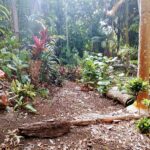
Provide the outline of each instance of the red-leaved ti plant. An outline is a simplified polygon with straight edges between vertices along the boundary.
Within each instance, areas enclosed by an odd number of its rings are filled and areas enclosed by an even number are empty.
[[[37,36],[33,36],[34,43],[33,48],[33,54],[34,58],[37,58],[40,54],[45,48],[45,45],[47,41],[48,37],[48,31],[49,30],[45,29],[41,31],[40,32],[40,36],[42,37],[38,38]]]
[[[47,42],[48,38],[48,29],[47,28],[45,29],[41,31],[40,30],[40,35],[42,40],[46,42],[45,43]]]
[[[39,32],[40,37],[34,36],[33,37],[34,42],[32,54],[33,58],[33,61],[31,61],[30,66],[30,73],[32,81],[35,85],[38,85],[39,84],[40,68],[41,70],[42,61],[40,59],[40,55],[45,49],[46,51],[46,44],[48,41],[48,31],[47,29],[43,29],[43,30]]]
[[[36,36],[33,36],[34,43],[33,48],[33,54],[34,56],[38,56],[44,49],[45,41],[42,40]]]

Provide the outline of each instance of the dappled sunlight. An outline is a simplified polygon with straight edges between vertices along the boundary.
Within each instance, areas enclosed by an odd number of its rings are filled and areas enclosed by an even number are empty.
[[[69,150],[101,150],[105,149],[114,150],[123,150],[127,149],[140,150],[146,150],[150,149],[150,106],[149,89],[150,75],[149,71],[150,63],[150,55],[149,51],[150,47],[150,14],[150,0],[139,1],[121,0],[0,0],[0,121],[0,149],[34,149],[39,150],[44,149],[58,150],[56,149]]]

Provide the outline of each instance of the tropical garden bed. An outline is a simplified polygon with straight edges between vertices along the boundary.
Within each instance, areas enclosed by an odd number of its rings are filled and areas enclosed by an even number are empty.
[[[150,150],[150,125],[149,72],[150,62],[149,47],[150,40],[149,36],[150,18],[148,14],[150,9],[150,4],[149,0],[141,1],[130,1],[120,0],[116,2],[112,0],[99,0],[95,1],[89,0],[74,0],[70,1],[60,0],[55,1],[51,0],[26,0],[26,2],[13,0],[8,1],[0,0],[0,149],[19,149],[29,149],[42,150],[49,149],[76,150],[89,149],[99,150],[103,149],[122,150]],[[140,25],[140,31],[138,30]]]

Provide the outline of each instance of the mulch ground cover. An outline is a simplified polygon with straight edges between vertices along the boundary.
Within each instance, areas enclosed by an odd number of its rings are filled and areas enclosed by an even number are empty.
[[[24,123],[30,123],[50,119],[72,119],[77,116],[88,113],[108,114],[114,112],[118,111],[124,108],[123,106],[115,101],[102,97],[95,91],[91,91],[87,92],[81,91],[81,85],[74,82],[66,81],[62,87],[58,87],[50,88],[50,93],[53,93],[48,99],[44,99],[37,97],[34,103],[36,110],[37,108],[38,114],[34,115],[23,111],[14,112],[11,108],[8,112],[0,112],[0,144],[3,145],[2,143],[7,139],[10,132],[17,128]],[[23,138],[19,144],[12,148],[12,147],[8,148],[11,150],[150,150],[150,138],[146,135],[140,134],[135,125],[135,121],[131,120],[132,121],[124,121],[118,122],[111,124],[106,124],[92,125],[85,127],[72,127],[71,132],[61,137],[53,139]]]

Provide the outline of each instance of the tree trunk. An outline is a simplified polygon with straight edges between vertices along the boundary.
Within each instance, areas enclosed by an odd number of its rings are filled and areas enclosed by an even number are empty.
[[[18,14],[16,4],[16,0],[11,0],[11,7],[12,13],[13,25],[13,29],[16,37],[19,38],[19,27],[18,18]]]
[[[64,33],[63,29],[64,25],[64,16],[63,12],[64,14],[63,9],[63,1],[61,0],[57,0],[56,10],[55,14],[56,13],[57,20],[56,21],[56,26],[57,34],[59,35],[63,35]]]
[[[125,3],[125,42],[128,50],[129,46],[129,9],[128,0],[126,0]],[[126,72],[128,73],[130,64],[130,57],[129,50],[126,56],[126,63],[125,64],[126,68]]]
[[[137,0],[138,7],[139,13],[140,11],[140,0]]]
[[[117,11],[120,7],[125,1],[126,0],[120,0],[116,2],[116,3],[111,10],[107,12],[107,15],[112,16],[114,16]]]
[[[65,19],[66,23],[65,21],[66,25],[65,24],[66,27],[66,47],[68,52],[69,50],[69,33],[68,20],[68,5],[67,1],[63,1],[65,2],[65,17],[66,21]]]
[[[140,24],[139,41],[139,48],[138,65],[138,77],[139,77],[146,81],[149,81],[149,77],[150,59],[150,0],[140,0],[139,6],[140,16]],[[138,95],[137,102],[136,106],[139,108],[143,107],[143,106],[141,102],[144,98],[148,98],[148,91],[146,92],[142,92]]]
[[[117,54],[119,52],[120,48],[120,44],[121,32],[120,19],[121,18],[118,18],[117,29],[116,36],[117,34]]]
[[[42,13],[41,8],[41,2],[43,1],[39,0],[35,0],[31,1],[30,5],[32,6],[31,9],[31,14],[41,14]]]

